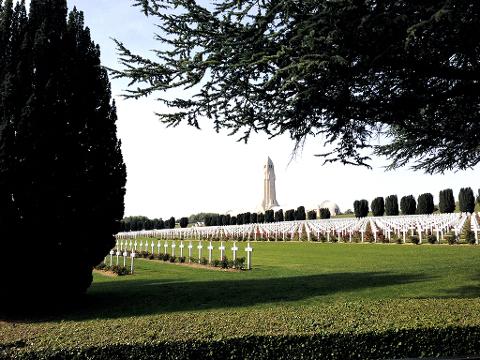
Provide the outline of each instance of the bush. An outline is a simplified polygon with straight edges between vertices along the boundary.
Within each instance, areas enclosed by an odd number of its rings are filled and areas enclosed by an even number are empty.
[[[413,244],[419,245],[420,244],[420,240],[418,236],[416,235],[411,235],[408,237],[410,242]]]
[[[234,260],[233,263],[234,268],[239,269],[244,269],[245,267],[246,258],[245,257],[241,257]]]
[[[186,261],[186,257],[184,256],[182,257],[178,257],[178,262],[181,263],[185,263]]]
[[[179,222],[180,227],[183,228],[187,228],[187,227],[189,223],[189,219],[186,217],[182,217]]]
[[[169,261],[170,257],[171,256],[167,253],[165,253],[164,255],[163,253],[162,260],[165,261]]]
[[[220,267],[221,261],[217,259],[214,259],[212,263],[213,266],[216,267]]]
[[[171,256],[169,259],[169,260],[171,263],[175,263],[177,258],[175,257],[177,256]]]
[[[200,264],[203,265],[208,265],[208,259],[204,257],[203,256],[200,260]]]
[[[229,267],[228,265],[228,261],[227,256],[226,258],[225,256],[221,259],[220,264],[223,269],[227,269]]]
[[[444,236],[445,242],[446,240],[449,245],[453,245],[458,243],[458,236],[452,233],[448,233],[450,234],[445,234]]]
[[[430,244],[434,244],[437,243],[437,237],[434,235],[432,234],[427,236],[427,240]]]

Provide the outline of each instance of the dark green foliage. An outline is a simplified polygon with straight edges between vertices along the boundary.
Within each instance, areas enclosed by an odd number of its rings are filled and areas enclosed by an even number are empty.
[[[459,203],[459,208],[461,212],[468,213],[472,213],[474,212],[475,204],[475,199],[473,191],[470,187],[466,188],[461,188],[460,190],[458,199]]]
[[[295,211],[294,209],[290,209],[285,212],[285,221],[294,221],[295,219]]]
[[[250,223],[254,224],[258,223],[258,214],[256,213],[252,213],[250,216]]]
[[[480,353],[480,346],[477,340],[480,335],[480,327],[447,326],[439,328],[417,328],[397,329],[380,332],[318,334],[306,335],[263,336],[233,337],[220,340],[194,340],[163,342],[148,342],[133,345],[127,344],[101,345],[77,349],[66,349],[50,348],[39,350],[35,353],[21,355],[21,347],[15,346],[5,348],[5,356],[14,359],[58,359],[91,358],[102,360],[126,358],[151,360],[156,359],[254,359],[277,359],[281,360],[300,359],[359,359],[441,357],[457,357],[461,355],[474,355]]]
[[[416,235],[410,235],[408,238],[411,243],[417,245],[421,244],[420,243],[420,240],[418,236]]]
[[[272,210],[269,210],[265,211],[265,223],[271,223],[275,221],[274,218],[274,211]]]
[[[202,212],[202,213],[193,214],[189,216],[189,223],[205,222],[207,216],[208,217],[212,217],[219,214],[213,213],[206,213]]]
[[[383,197],[378,197],[374,199],[371,204],[371,208],[373,216],[383,216],[385,211],[385,206]]]
[[[313,220],[317,219],[317,212],[314,210],[309,210],[307,214],[308,220]]]
[[[79,294],[85,292],[92,280],[92,269],[115,244],[114,234],[120,229],[120,221],[123,217],[126,171],[116,133],[116,108],[111,98],[110,85],[106,71],[101,67],[99,47],[91,41],[89,29],[85,28],[83,14],[75,9],[67,16],[66,1],[31,0],[28,17],[23,3],[14,7],[11,1],[4,1],[0,11],[0,236],[2,250],[8,254],[20,245],[26,249],[41,246],[42,256],[27,253],[23,259],[23,271],[29,273],[29,286],[18,287],[24,280],[19,279],[15,257],[7,257],[3,264],[4,270],[0,279],[2,284],[2,300],[25,296],[25,301],[33,294],[37,297]],[[50,229],[47,236],[39,233],[32,237],[28,232]]]
[[[155,229],[164,229],[165,227],[165,223],[161,217],[159,220],[158,218],[157,227],[156,225]]]
[[[354,211],[355,215],[357,218],[366,217],[368,214],[369,209],[369,205],[367,200],[363,199],[364,200],[356,200],[354,203]]]
[[[432,214],[434,210],[434,206],[433,195],[429,193],[427,193],[419,195],[417,203],[417,207],[416,212],[418,214]]]
[[[283,209],[279,209],[279,210],[275,212],[274,218],[275,222],[283,222],[284,220],[284,216]]]
[[[187,227],[189,223],[189,219],[187,217],[183,217],[179,220],[179,224],[181,228],[185,228]]]
[[[265,214],[263,213],[259,213],[257,217],[258,224],[259,223],[264,223],[265,221]]]
[[[232,216],[230,220],[230,225],[236,225],[237,223],[237,217],[233,216]]]
[[[385,131],[391,142],[384,145],[374,145],[375,152],[391,160],[391,167],[399,167],[415,160],[414,168],[434,172],[472,167],[480,161],[479,138],[465,135],[480,133],[480,112],[479,70],[475,65],[479,55],[471,50],[479,48],[480,4],[477,0],[411,1],[380,2],[372,1],[287,1],[221,0],[210,6],[185,0],[162,2],[158,0],[136,0],[146,14],[157,19],[162,30],[155,63],[150,56],[133,55],[121,42],[117,43],[124,69],[113,73],[118,77],[127,77],[133,86],[127,95],[135,98],[155,94],[173,110],[159,115],[166,124],[176,126],[183,122],[198,127],[201,118],[211,119],[218,130],[224,128],[233,134],[243,133],[242,139],[247,140],[251,132],[264,131],[272,137],[287,133],[299,144],[309,135],[322,133],[328,143],[335,146],[332,152],[323,155],[327,161],[340,161],[344,163],[365,164],[369,159],[364,150],[380,132]],[[173,99],[167,95],[166,89],[173,89],[176,94],[189,94]],[[183,92],[184,88],[198,88],[197,93]]]
[[[399,215],[399,212],[398,199],[396,195],[390,195],[385,198],[385,214],[388,216],[394,216]]]
[[[295,220],[306,220],[306,214],[304,206],[299,206],[296,211],[295,214]]]
[[[439,211],[442,213],[453,213],[455,210],[455,201],[452,189],[446,189],[439,192]]]
[[[244,224],[250,224],[251,222],[251,214],[252,213],[248,212],[244,214]]]
[[[171,218],[170,217],[166,223],[166,228],[173,229],[175,228],[175,219],[176,218],[172,217]]]
[[[320,211],[320,219],[329,219],[331,217],[330,210],[327,208],[321,208]]]
[[[403,215],[411,215],[415,214],[416,210],[416,205],[417,207],[416,201],[413,195],[409,195],[401,198],[400,204],[400,208],[402,212]]]

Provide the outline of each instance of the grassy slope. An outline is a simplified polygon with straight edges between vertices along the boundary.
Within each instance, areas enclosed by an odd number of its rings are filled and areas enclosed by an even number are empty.
[[[137,260],[136,275],[130,277],[114,278],[97,275],[83,308],[33,321],[18,321],[0,322],[0,345],[21,340],[25,350],[52,347],[63,347],[189,339],[218,339],[256,334],[264,335],[325,333],[354,331],[359,332],[397,328],[424,327],[442,327],[448,325],[480,325],[480,295],[478,263],[480,247],[466,246],[394,245],[291,243],[255,243],[254,270],[250,272],[233,273],[190,268],[144,260]]]

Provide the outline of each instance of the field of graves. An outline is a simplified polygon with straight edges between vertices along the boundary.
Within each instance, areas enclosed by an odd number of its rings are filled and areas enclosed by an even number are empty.
[[[312,356],[319,358],[368,358],[408,356],[465,355],[478,351],[478,337],[480,333],[480,272],[478,264],[480,247],[473,245],[428,244],[425,240],[421,245],[405,244],[400,241],[391,243],[349,242],[348,231],[337,243],[316,241],[293,241],[306,238],[299,233],[283,242],[283,235],[269,235],[270,241],[254,241],[255,234],[239,233],[238,238],[244,237],[246,241],[236,241],[237,256],[245,256],[249,241],[252,248],[252,270],[233,272],[200,268],[157,260],[135,258],[135,271],[133,275],[115,277],[101,273],[94,273],[94,282],[87,296],[67,309],[58,309],[49,314],[26,319],[18,318],[0,322],[0,358],[87,357],[103,359],[125,356],[147,358],[283,358],[288,359]],[[137,247],[154,244],[154,251],[171,251],[172,242],[176,243],[178,253],[181,239],[141,236],[137,234],[131,238],[119,237],[121,247]],[[213,242],[212,258],[220,257],[220,251],[230,257],[234,241],[223,234],[221,240]],[[193,251],[197,251],[201,239],[205,256],[210,240],[206,238],[198,239],[184,240],[186,252],[191,240]],[[226,250],[219,250],[222,243]]]

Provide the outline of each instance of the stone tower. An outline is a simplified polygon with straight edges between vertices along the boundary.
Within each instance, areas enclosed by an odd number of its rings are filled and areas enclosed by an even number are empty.
[[[261,207],[263,208],[263,211],[269,210],[279,205],[276,198],[275,180],[275,176],[274,167],[272,160],[268,157],[266,162],[264,166],[264,196]]]

